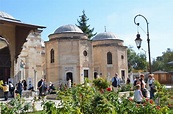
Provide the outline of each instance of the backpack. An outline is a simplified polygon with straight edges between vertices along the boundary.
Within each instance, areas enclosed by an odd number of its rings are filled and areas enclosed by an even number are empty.
[[[114,76],[114,82],[113,80],[112,85],[113,87],[117,87],[117,83],[118,85],[116,78]]]

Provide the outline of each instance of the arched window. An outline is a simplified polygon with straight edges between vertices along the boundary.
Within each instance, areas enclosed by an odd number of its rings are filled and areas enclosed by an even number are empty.
[[[55,50],[51,49],[50,54],[50,62],[53,63],[54,63],[54,51]]]
[[[112,64],[112,54],[113,53],[109,52],[107,54],[107,64]]]

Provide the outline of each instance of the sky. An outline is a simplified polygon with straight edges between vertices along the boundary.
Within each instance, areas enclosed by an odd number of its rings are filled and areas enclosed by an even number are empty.
[[[79,20],[83,10],[85,10],[85,14],[90,20],[86,23],[90,25],[90,28],[94,28],[94,32],[101,33],[105,31],[105,25],[107,32],[112,32],[120,39],[124,40],[124,45],[130,47],[128,46],[132,46],[136,53],[142,53],[148,56],[147,37],[146,33],[147,31],[147,25],[145,19],[139,15],[135,20],[138,23],[140,23],[140,27],[138,28],[134,22],[134,17],[139,14],[143,15],[149,23],[148,27],[149,33],[150,42],[151,60],[157,57],[162,55],[162,52],[166,52],[167,48],[173,49],[173,4],[173,0],[0,0],[0,10],[9,14],[15,18],[21,20],[22,22],[37,25],[44,26],[46,27],[43,31],[41,35],[44,41],[48,41],[48,35],[52,34],[58,27],[69,24],[78,24],[76,20]],[[138,50],[136,47],[135,40],[137,32],[141,33],[142,43],[141,49]]]

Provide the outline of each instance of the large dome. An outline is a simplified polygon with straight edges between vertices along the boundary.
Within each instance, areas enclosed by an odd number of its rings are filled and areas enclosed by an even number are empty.
[[[6,18],[11,19],[15,19],[15,18],[8,14],[4,12],[0,11],[0,18]]]
[[[56,29],[54,33],[61,33],[72,32],[79,33],[83,33],[81,29],[78,27],[74,25],[68,24],[69,25],[60,26],[60,27]]]
[[[108,32],[103,32],[105,33],[100,33],[96,35],[96,36],[91,39],[93,40],[102,40],[113,39],[117,39],[116,35],[114,33]]]

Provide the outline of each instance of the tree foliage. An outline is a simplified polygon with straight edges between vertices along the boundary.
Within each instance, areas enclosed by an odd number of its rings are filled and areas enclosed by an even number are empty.
[[[78,17],[80,17],[80,20],[77,20],[78,24],[79,25],[75,25],[78,26],[87,36],[88,34],[88,37],[89,39],[97,34],[98,33],[92,33],[94,32],[94,28],[90,29],[89,27],[91,26],[87,24],[87,21],[90,19],[88,18],[87,17],[84,10],[82,12],[82,15]]]
[[[146,55],[142,53],[136,54],[136,52],[131,48],[133,47],[129,47],[127,51],[128,60],[128,64],[129,72],[131,72],[133,70],[141,70],[146,71],[147,70],[147,66]]]
[[[152,67],[153,71],[159,71],[157,70],[168,71],[172,71],[173,69],[173,65],[168,64],[168,62],[173,61],[173,49],[172,51],[169,47],[165,52],[162,53],[162,56],[158,56],[156,59],[157,60],[153,60],[153,64]]]

